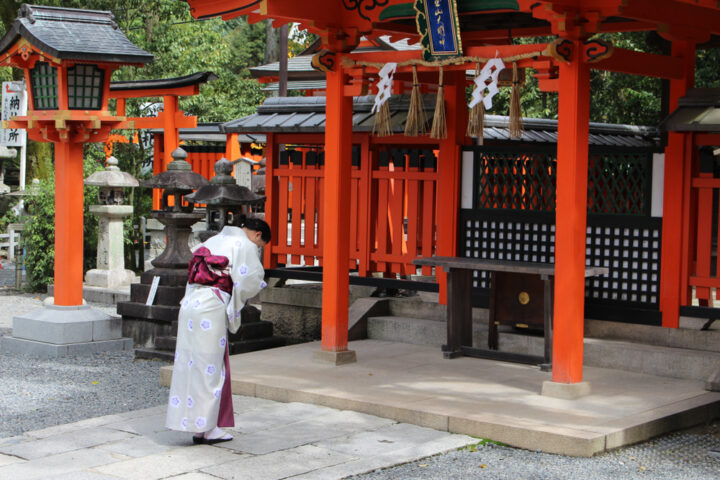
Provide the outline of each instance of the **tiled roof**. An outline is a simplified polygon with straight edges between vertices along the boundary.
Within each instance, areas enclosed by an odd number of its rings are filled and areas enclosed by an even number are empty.
[[[226,143],[227,138],[227,134],[221,131],[219,123],[200,123],[194,128],[179,128],[179,139],[187,141],[218,142]],[[254,134],[252,135],[238,135],[238,143],[264,143],[267,137],[263,134]],[[157,129],[150,129],[149,132],[153,134],[164,134],[162,127]]]
[[[324,74],[313,69],[311,62],[313,56],[316,52],[311,48],[319,48],[320,43],[316,42],[312,47],[308,49],[300,55],[288,59],[288,75],[292,78],[299,78],[304,73],[303,77],[321,78],[324,79]],[[390,36],[381,36],[375,41],[376,45],[369,45],[357,48],[354,52],[395,51],[420,50],[422,47],[418,44],[409,44],[407,39],[394,42],[390,41]],[[250,68],[251,74],[256,78],[264,76],[277,76],[279,71],[279,62],[271,63]]]
[[[87,10],[53,7],[37,6],[24,4],[20,9],[17,18],[10,29],[0,42],[0,53],[3,53],[21,37],[40,50],[60,59],[82,60],[125,63],[147,63],[153,60],[153,55],[134,45],[115,24],[112,13],[108,11]]]
[[[192,85],[196,85],[216,80],[218,77],[212,72],[199,72],[184,76],[172,78],[129,81],[116,81],[110,83],[110,91],[144,90],[149,89],[161,89],[178,88]]]
[[[685,96],[678,99],[678,108],[673,112],[662,122],[661,127],[669,131],[720,133],[720,88],[694,88],[688,90]]]
[[[259,133],[282,132],[295,132],[318,133],[325,131],[325,97],[269,97],[255,114],[222,124],[220,128],[224,132]],[[510,139],[508,127],[509,120],[507,116],[486,115],[484,121],[484,140],[538,143],[557,143],[557,120],[528,118],[523,119],[525,131],[521,139]],[[636,126],[595,123],[590,122],[589,144],[594,145],[633,147],[653,147],[658,145],[659,132],[657,128]],[[372,132],[374,116],[370,111],[374,102],[374,96],[354,97],[353,106],[353,132]],[[396,95],[390,98],[391,123],[395,133],[403,134],[410,96]],[[435,95],[426,95],[424,99],[425,110],[429,128],[435,104]]]

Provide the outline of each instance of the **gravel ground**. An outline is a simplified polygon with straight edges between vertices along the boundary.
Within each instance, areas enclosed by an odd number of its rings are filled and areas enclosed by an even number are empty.
[[[575,458],[529,451],[488,444],[432,457],[415,462],[350,478],[357,480],[444,479],[542,480],[570,479],[613,480],[646,480],[650,479],[675,480],[717,480],[720,476],[720,460],[707,455],[708,447],[720,445],[720,423],[689,431],[666,435],[651,441],[620,449],[592,458]]]
[[[14,436],[25,432],[95,417],[135,410],[160,405],[167,401],[167,388],[158,386],[159,368],[169,364],[161,361],[135,360],[133,352],[111,352],[86,356],[43,359],[22,355],[0,352],[0,438]],[[3,260],[0,272],[0,336],[11,334],[12,317],[40,307],[45,295],[21,293],[14,290],[14,265]],[[115,314],[115,305],[93,305],[105,312]]]
[[[135,410],[160,405],[167,401],[167,389],[158,385],[159,368],[169,363],[159,361],[133,360],[133,352],[113,352],[89,356],[67,357],[56,359],[41,359],[21,355],[0,353],[0,438],[18,435],[24,432],[95,417]]]

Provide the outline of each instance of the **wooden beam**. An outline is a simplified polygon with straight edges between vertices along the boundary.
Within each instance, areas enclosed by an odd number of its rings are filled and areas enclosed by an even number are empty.
[[[720,9],[671,0],[614,0],[619,4],[618,11],[621,16],[656,23],[663,27],[686,27],[698,33],[706,32],[720,35]]]
[[[462,45],[465,47],[481,44],[485,42],[525,37],[549,36],[553,35],[551,25],[543,26],[519,28],[471,31],[462,33]],[[654,23],[637,21],[628,21],[626,22],[605,22],[599,25],[597,33],[629,32],[640,31],[647,31],[656,29],[657,27]]]
[[[470,47],[465,50],[465,56],[474,57],[493,58],[497,56],[502,58],[519,55],[536,53],[538,57],[542,56],[544,51],[548,44],[544,43],[536,44],[510,45],[476,46]],[[389,62],[401,63],[406,61],[415,60],[420,60],[422,55],[420,50],[412,51],[393,51],[356,53],[347,56],[350,62],[364,62],[382,64]],[[467,67],[466,63],[455,66],[445,66],[445,70],[450,71],[454,69],[464,71]],[[432,69],[437,71],[437,67],[419,67],[418,70],[427,69]],[[378,70],[381,68],[367,67],[369,69]],[[351,64],[348,68],[352,68]]]
[[[590,65],[590,69],[611,71],[620,73],[674,79],[680,79],[684,76],[683,61],[681,58],[670,56],[653,54],[635,51],[619,48],[614,48],[612,56],[597,62]]]

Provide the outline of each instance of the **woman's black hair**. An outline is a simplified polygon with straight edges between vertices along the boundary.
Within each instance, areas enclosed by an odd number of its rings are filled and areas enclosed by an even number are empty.
[[[269,243],[271,239],[271,231],[269,225],[263,220],[259,218],[255,217],[247,217],[243,215],[240,219],[239,223],[241,228],[243,227],[255,231],[259,231],[261,234],[261,238],[264,242]]]

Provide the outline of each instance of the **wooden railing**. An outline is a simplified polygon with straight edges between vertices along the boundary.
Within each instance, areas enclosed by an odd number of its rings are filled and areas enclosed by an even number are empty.
[[[419,256],[434,255],[436,242],[437,162],[432,150],[422,150],[386,148],[381,151],[366,152],[355,146],[353,153],[350,190],[350,268],[358,271],[361,276],[367,276],[374,272],[408,275],[416,273],[417,267],[411,262]],[[276,188],[277,225],[273,227],[278,239],[272,246],[272,255],[278,264],[306,265],[322,265],[323,208],[324,156],[321,151],[306,148],[283,152],[277,165],[273,170]]]

